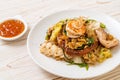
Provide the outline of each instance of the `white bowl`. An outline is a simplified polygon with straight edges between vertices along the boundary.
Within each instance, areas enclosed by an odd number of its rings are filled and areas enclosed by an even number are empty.
[[[12,37],[9,38],[0,36],[0,39],[4,40],[9,41],[15,40],[19,38],[25,34],[28,28],[27,24],[23,18],[19,15],[15,15],[17,16],[7,18],[1,21],[0,22],[1,23],[5,22],[3,21],[12,20],[17,20],[21,21],[24,25],[25,28],[24,29],[22,32],[22,33],[19,34],[19,35]]]

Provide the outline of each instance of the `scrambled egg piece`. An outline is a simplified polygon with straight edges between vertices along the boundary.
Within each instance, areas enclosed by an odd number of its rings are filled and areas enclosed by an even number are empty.
[[[99,58],[98,62],[102,62],[108,58],[112,57],[112,55],[110,49],[105,48],[101,48]]]

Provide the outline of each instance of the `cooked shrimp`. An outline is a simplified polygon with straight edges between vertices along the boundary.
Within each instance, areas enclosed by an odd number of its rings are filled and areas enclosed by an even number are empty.
[[[84,25],[84,20],[81,16],[80,19],[77,20],[73,19],[75,20],[71,20],[67,23],[66,27],[67,35],[68,36],[72,38],[76,38],[82,35],[84,35],[85,31],[86,31],[86,27]]]
[[[108,34],[103,30],[105,29],[99,28],[95,30],[96,33],[99,40],[101,44],[107,48],[110,48],[118,45],[119,44],[119,40],[115,38],[114,38],[111,40],[107,40],[107,38]]]
[[[67,32],[67,36],[71,38],[78,38],[79,36],[80,35],[76,35],[68,31]]]

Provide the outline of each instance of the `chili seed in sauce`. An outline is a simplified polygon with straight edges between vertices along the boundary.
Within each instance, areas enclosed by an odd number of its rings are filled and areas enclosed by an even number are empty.
[[[2,22],[4,23],[0,23],[0,36],[10,38],[10,37],[14,37],[18,35],[24,31],[24,27],[25,28],[23,23],[19,20],[8,20],[6,21]]]

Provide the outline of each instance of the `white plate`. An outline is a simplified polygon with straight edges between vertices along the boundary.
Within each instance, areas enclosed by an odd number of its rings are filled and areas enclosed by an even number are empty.
[[[46,55],[41,54],[39,48],[40,48],[40,44],[44,42],[44,40],[46,33],[47,29],[57,22],[63,19],[70,18],[72,18],[82,16],[86,16],[93,19],[100,21],[106,24],[107,28],[107,31],[114,35],[114,36],[120,40],[120,24],[116,21],[110,17],[104,14],[100,14],[99,12],[88,11],[82,10],[69,10],[67,11],[57,12],[57,13],[50,15],[46,17],[40,21],[38,23],[30,32],[28,37],[27,44],[28,50],[30,55],[35,62],[36,63],[42,68],[47,71],[53,74],[64,77],[69,78],[79,79],[88,78],[94,77],[105,73],[112,70],[117,66],[120,64],[120,46],[115,47],[112,51],[113,57],[108,59],[102,63],[94,66],[90,66],[88,71],[87,72],[85,68],[80,68],[77,66],[72,65],[72,66],[67,65],[67,63],[65,62],[57,61],[51,58],[44,56]]]

